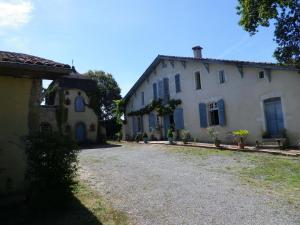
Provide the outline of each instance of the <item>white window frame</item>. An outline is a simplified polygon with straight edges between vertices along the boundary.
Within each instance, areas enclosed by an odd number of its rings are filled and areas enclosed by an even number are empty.
[[[208,124],[210,126],[219,126],[220,124],[220,119],[219,110],[218,106],[217,101],[212,101],[207,103]],[[210,114],[210,112],[215,111],[217,110],[218,112],[218,119],[219,123],[217,124],[212,124],[211,112]]]

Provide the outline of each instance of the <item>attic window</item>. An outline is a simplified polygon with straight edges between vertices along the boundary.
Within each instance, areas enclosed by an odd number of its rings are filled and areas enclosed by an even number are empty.
[[[260,79],[264,79],[265,78],[265,74],[264,71],[260,71],[258,75],[259,80]]]

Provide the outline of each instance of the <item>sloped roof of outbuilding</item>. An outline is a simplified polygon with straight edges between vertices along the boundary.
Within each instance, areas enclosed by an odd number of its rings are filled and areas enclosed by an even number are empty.
[[[31,55],[20,53],[11,52],[5,51],[0,51],[0,65],[1,71],[0,76],[3,75],[21,76],[25,76],[30,77],[38,76],[51,79],[54,75],[65,75],[70,73],[71,69],[70,65],[57,62],[47,59]]]
[[[135,83],[131,89],[128,92],[123,99],[126,103],[127,102],[137,89],[148,77],[161,61],[165,60],[176,61],[180,61],[184,62],[191,61],[198,61],[204,63],[210,64],[214,63],[219,64],[228,64],[245,67],[252,67],[256,68],[269,69],[286,70],[299,71],[295,66],[289,66],[281,65],[276,63],[260,62],[243,61],[237,60],[226,60],[222,59],[204,58],[186,57],[174,56],[162,55],[158,55],[146,70],[141,76]]]
[[[92,79],[75,71],[74,71],[69,75],[67,75],[62,77],[57,80],[59,86],[64,88],[71,89],[79,89],[85,91],[95,91],[97,88],[97,82]]]

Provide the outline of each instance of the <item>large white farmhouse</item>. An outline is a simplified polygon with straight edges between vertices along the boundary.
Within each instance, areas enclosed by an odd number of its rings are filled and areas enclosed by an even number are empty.
[[[231,131],[239,129],[247,129],[250,133],[247,141],[252,144],[267,137],[271,138],[287,136],[291,145],[296,145],[300,139],[300,72],[294,67],[283,66],[272,63],[263,63],[243,61],[202,58],[202,49],[199,45],[193,48],[194,57],[182,57],[158,55],[126,95],[124,99],[126,103],[126,118],[127,122],[123,130],[127,137],[133,137],[138,133],[146,132],[148,135],[157,133],[157,128],[161,128],[161,138],[165,138],[168,127],[173,124],[177,130],[185,129],[189,131],[192,137],[200,141],[207,142],[211,140],[207,133],[206,127],[214,127],[219,133],[219,139],[224,143],[232,143]],[[154,109],[151,113],[146,110],[153,101],[161,98],[166,105],[172,99],[181,101],[173,113],[159,116]]]

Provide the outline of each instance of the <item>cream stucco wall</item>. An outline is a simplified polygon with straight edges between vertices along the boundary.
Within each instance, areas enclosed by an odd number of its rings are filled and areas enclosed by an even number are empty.
[[[4,171],[0,175],[0,193],[7,193],[24,190],[24,176],[26,165],[26,159],[24,142],[22,140],[28,133],[29,102],[32,84],[32,80],[24,78],[14,78],[12,77],[4,76],[0,78],[0,96],[1,100],[0,121],[0,168],[4,168]]]
[[[199,109],[199,102],[205,103],[221,99],[225,100],[226,127],[216,126],[214,128],[220,132],[220,139],[224,142],[231,142],[231,138],[227,132],[238,129],[245,129],[249,130],[250,134],[248,138],[248,143],[253,143],[257,140],[261,140],[262,133],[265,129],[265,119],[263,108],[263,100],[272,97],[281,97],[283,110],[285,127],[291,144],[295,146],[300,138],[300,117],[298,116],[300,108],[300,104],[299,100],[300,92],[299,86],[300,82],[300,75],[297,71],[279,70],[271,70],[271,82],[267,79],[267,75],[263,80],[258,79],[258,72],[264,69],[251,67],[243,67],[244,76],[242,77],[236,65],[232,64],[210,63],[208,72],[203,64],[199,61],[186,61],[186,67],[179,61],[174,61],[174,68],[169,61],[166,61],[167,67],[163,67],[161,63],[157,66],[156,70],[149,77],[136,91],[136,93],[130,98],[126,108],[127,112],[143,107],[141,103],[141,92],[145,92],[145,105],[150,103],[153,98],[153,93],[152,84],[165,77],[169,77],[170,95],[171,99],[181,99],[184,117],[184,121],[185,129],[189,130],[192,136],[201,141],[211,141],[205,129],[200,128]],[[201,76],[202,89],[196,91],[194,73],[200,70]],[[175,74],[180,73],[181,85],[181,92],[175,93]],[[218,74],[219,70],[224,70],[226,75],[226,83],[220,85]],[[128,135],[132,135],[132,117],[128,117],[128,122],[125,130]],[[148,115],[144,115],[144,131],[149,132],[148,125]]]
[[[79,92],[84,99],[86,104],[89,104],[89,99],[85,92],[81,90],[77,89],[64,89],[65,100],[67,99],[71,100],[69,105],[65,104],[64,105],[68,110],[68,118],[65,126],[69,125],[71,127],[71,131],[74,138],[75,138],[75,133],[76,125],[81,122],[85,124],[86,128],[86,137],[88,141],[95,142],[97,141],[97,132],[98,120],[96,115],[93,110],[87,106],[85,106],[85,112],[76,112],[74,103],[77,96]],[[51,126],[54,131],[58,129],[56,121],[55,110],[55,106],[59,106],[59,101],[58,94],[56,94],[54,106],[47,106],[41,109],[41,117],[40,122],[48,122]],[[93,123],[95,129],[93,132],[90,127]]]

